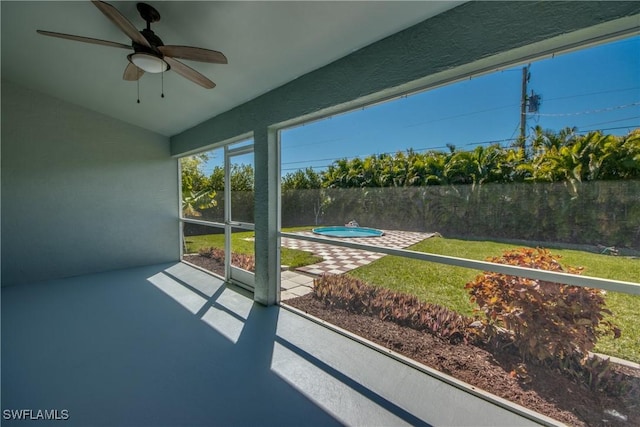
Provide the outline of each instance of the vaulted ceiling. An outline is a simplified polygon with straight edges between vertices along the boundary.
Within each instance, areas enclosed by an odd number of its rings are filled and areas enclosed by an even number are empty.
[[[123,80],[122,75],[127,63],[128,50],[43,36],[36,33],[38,29],[130,44],[130,40],[90,2],[8,2],[1,2],[1,40],[2,78],[41,92],[168,136],[176,134],[387,36],[459,5],[463,1],[377,2],[362,1],[340,2],[199,1],[195,2],[167,1],[148,2],[160,12],[162,20],[150,26],[165,44],[195,46],[222,51],[228,58],[227,65],[183,61],[218,84],[214,89],[205,89],[171,71],[163,74],[145,74],[138,83]],[[111,2],[136,28],[142,29],[146,24],[137,11],[135,2]],[[160,98],[163,86],[165,98]],[[137,104],[138,89],[141,103]]]

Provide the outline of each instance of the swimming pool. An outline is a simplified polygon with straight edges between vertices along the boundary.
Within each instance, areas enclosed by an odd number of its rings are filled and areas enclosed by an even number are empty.
[[[331,226],[329,227],[320,227],[312,229],[313,233],[319,234],[325,236],[346,238],[357,237],[380,237],[385,233],[381,230],[371,228],[361,227],[337,226]]]

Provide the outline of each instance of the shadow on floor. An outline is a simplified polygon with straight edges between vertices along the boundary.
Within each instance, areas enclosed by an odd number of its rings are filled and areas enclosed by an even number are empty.
[[[299,425],[299,419],[310,425],[337,425],[338,421],[272,372],[270,366],[278,311],[252,305],[244,296],[227,295],[218,309],[216,300],[228,292],[220,281],[209,279],[209,289],[196,279],[197,274],[185,274],[181,264],[162,268],[139,269],[2,289],[2,409],[33,409],[32,417],[37,417],[37,410],[66,409],[70,417],[63,425],[225,425]],[[210,310],[218,310],[244,323],[236,343],[216,332],[199,317],[205,317]],[[240,306],[237,314],[231,305],[234,299],[250,303],[248,308]],[[201,302],[205,302],[195,315],[182,308],[194,307]],[[182,307],[163,293],[168,291],[186,307]],[[184,278],[180,281],[168,274],[173,270]],[[11,425],[5,418],[2,425]]]
[[[263,425],[283,426],[360,424],[365,425],[427,425],[431,424],[526,425],[532,422],[458,390],[279,307],[262,307],[239,291],[226,287],[220,280],[181,262],[105,273],[2,289],[2,425],[25,425],[29,422],[6,420],[6,410],[32,410],[21,415],[36,418],[39,410],[66,410],[70,418],[63,425],[155,426],[196,425],[250,426]],[[454,401],[459,408],[447,407]],[[42,419],[36,425],[48,425]]]

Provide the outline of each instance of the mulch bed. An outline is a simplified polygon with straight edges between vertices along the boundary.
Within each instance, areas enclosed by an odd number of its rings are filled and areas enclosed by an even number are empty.
[[[452,344],[430,334],[405,327],[375,317],[350,313],[344,310],[327,308],[324,303],[310,295],[288,300],[285,303],[426,365],[493,394],[572,426],[594,426],[621,427],[640,426],[640,370],[614,365],[615,369],[624,374],[628,380],[631,388],[623,396],[609,396],[602,392],[595,392],[559,373],[544,367],[533,364],[523,364],[521,358],[511,350],[497,351],[472,345]],[[221,261],[197,255],[185,255],[184,260],[224,277],[224,265]],[[626,422],[619,416],[626,416]]]
[[[328,308],[311,294],[285,301],[290,305],[426,365],[496,395],[567,424],[575,426],[640,426],[640,370],[614,365],[616,370],[624,373],[632,388],[621,396],[608,396],[603,392],[595,392],[559,373],[535,364],[523,364],[519,356],[508,350],[496,351],[466,344],[451,344],[430,334],[405,327],[370,316],[353,314],[344,310]],[[627,416],[626,422],[619,416]]]
[[[224,270],[224,263],[223,261],[194,254],[183,255],[183,260],[185,261],[212,272],[222,277],[225,275]]]

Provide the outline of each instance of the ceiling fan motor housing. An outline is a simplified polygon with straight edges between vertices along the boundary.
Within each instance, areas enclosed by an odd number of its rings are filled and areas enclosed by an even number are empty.
[[[136,7],[139,12],[141,17],[146,21],[146,28],[141,30],[140,32],[144,38],[148,41],[151,47],[146,46],[136,42],[137,41],[132,41],[132,46],[136,54],[139,53],[145,53],[156,57],[162,60],[164,56],[157,47],[165,45],[164,44],[161,39],[151,30],[150,25],[151,23],[160,21],[160,14],[155,8],[145,3],[137,3]],[[166,70],[170,69],[170,66],[164,61],[166,65]],[[132,63],[131,54],[128,58]]]
[[[140,31],[140,32],[150,44],[151,48],[140,44],[132,40],[132,46],[136,52],[141,51],[149,53],[154,53],[163,56],[157,48],[157,47],[165,45],[162,41],[152,30],[148,29],[144,29]]]
[[[139,31],[151,46],[151,50],[149,47],[141,45],[133,40],[132,45],[136,52],[143,52],[158,55],[156,56],[162,57],[161,52],[156,48],[164,45],[161,39],[151,30],[150,25],[151,23],[160,21],[160,14],[155,8],[145,3],[137,3],[136,7],[139,12],[141,17],[146,21],[146,28]]]

